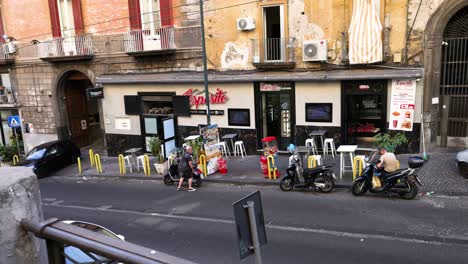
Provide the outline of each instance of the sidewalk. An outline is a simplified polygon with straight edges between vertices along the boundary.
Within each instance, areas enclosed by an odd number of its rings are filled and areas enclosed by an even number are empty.
[[[456,153],[434,153],[429,155],[431,159],[419,170],[418,175],[423,185],[421,189],[421,193],[434,192],[434,194],[468,195],[468,180],[459,175],[455,158]],[[270,180],[265,178],[260,168],[259,155],[248,156],[243,159],[239,157],[230,157],[227,159],[228,167],[228,174],[222,174],[216,173],[205,178],[206,182],[234,184],[264,185],[279,185],[280,178],[276,180]],[[141,169],[140,172],[133,171],[121,176],[119,172],[118,159],[114,157],[108,157],[102,156],[101,161],[103,170],[102,174],[97,173],[95,168],[90,166],[87,153],[83,153],[82,157],[83,177],[109,177],[121,179],[162,180],[163,175],[157,175],[153,164],[151,167],[151,176],[145,176]],[[337,188],[349,188],[352,183],[352,173],[347,171],[341,180],[339,177],[339,156],[335,156],[334,160],[330,154],[324,158],[324,164],[333,166],[333,170],[337,178],[336,182]],[[64,169],[54,174],[53,176],[79,177],[77,165],[75,164]],[[275,164],[283,175],[288,164],[288,155],[279,155]],[[397,156],[401,163],[401,168],[408,168],[407,162],[409,156],[419,156],[412,154],[404,154]],[[305,165],[308,161],[304,161]]]

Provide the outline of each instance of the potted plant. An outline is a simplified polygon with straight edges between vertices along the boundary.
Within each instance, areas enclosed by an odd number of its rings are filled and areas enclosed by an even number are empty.
[[[401,145],[406,144],[408,143],[408,139],[406,138],[405,134],[400,132],[401,133],[394,133],[393,135],[390,133],[380,133],[375,136],[374,137],[375,140],[374,145],[385,148],[388,152],[392,152],[394,153],[396,148]]]
[[[3,145],[5,146],[0,146],[0,150],[1,166],[4,167],[11,166],[12,164],[13,156],[16,155],[17,155],[17,147],[14,145]]]
[[[162,150],[162,146],[163,142],[157,137],[153,137],[149,139],[148,144],[151,153],[156,159],[155,163],[154,164],[156,170],[158,174],[164,174],[167,172],[168,168],[168,163],[164,158],[161,152]]]
[[[194,160],[198,162],[199,156],[202,154],[203,150],[203,140],[201,137],[194,140],[188,141],[187,144],[188,145],[191,147],[192,147],[193,153],[192,153]]]

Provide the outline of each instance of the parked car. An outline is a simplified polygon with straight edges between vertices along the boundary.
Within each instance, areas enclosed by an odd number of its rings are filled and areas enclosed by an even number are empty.
[[[468,149],[457,153],[456,158],[457,158],[458,166],[460,172],[463,177],[468,178]]]
[[[72,142],[68,140],[58,140],[39,145],[32,149],[25,157],[25,159],[19,162],[18,165],[19,166],[31,167],[33,171],[39,178],[47,176],[51,173],[55,171],[59,170],[67,166],[76,162],[78,157],[81,157],[80,149]]]
[[[114,261],[110,260],[105,257],[89,252],[83,250],[69,245],[64,245],[65,264],[72,264],[101,263],[105,263],[110,264],[119,263]],[[96,224],[86,222],[76,221],[66,220],[68,221],[61,221],[64,223],[77,226],[82,228],[102,234],[112,238],[116,238],[122,240],[126,240],[122,235],[118,235],[106,228]]]

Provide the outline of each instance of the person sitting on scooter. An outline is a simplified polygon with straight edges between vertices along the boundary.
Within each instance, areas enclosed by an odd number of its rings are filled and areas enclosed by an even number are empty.
[[[179,172],[180,178],[178,186],[177,191],[179,191],[183,182],[187,177],[188,181],[188,185],[189,183],[188,191],[192,192],[197,190],[193,188],[192,187],[192,181],[194,170],[192,158],[192,153],[193,151],[191,146],[187,146],[183,155],[181,159],[179,170],[181,170]]]
[[[380,147],[379,149],[380,155],[381,153],[380,161],[377,165],[378,168],[382,169],[382,179],[385,179],[386,175],[387,175],[394,172],[399,169],[398,168],[398,161],[395,156],[394,153],[388,152],[387,151],[384,147]]]

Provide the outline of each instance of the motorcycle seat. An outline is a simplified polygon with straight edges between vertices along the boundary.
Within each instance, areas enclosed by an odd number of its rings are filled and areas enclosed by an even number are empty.
[[[306,174],[315,173],[319,172],[323,170],[323,168],[324,167],[320,166],[315,168],[310,168],[304,169],[303,173]]]
[[[396,176],[400,174],[406,170],[408,169],[399,169],[394,172],[390,173],[386,173],[385,176],[387,177],[391,177]]]

